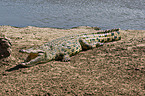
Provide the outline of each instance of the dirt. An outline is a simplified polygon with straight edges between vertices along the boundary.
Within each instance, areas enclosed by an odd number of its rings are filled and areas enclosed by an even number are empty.
[[[6,36],[11,39],[12,47],[12,52],[11,56],[7,58],[0,61],[0,95],[3,96],[50,96],[54,95],[59,96],[102,96],[106,95],[111,96],[121,96],[119,95],[128,96],[126,95],[135,96],[141,96],[145,95],[145,30],[121,30],[122,40],[118,41],[107,43],[103,46],[89,50],[81,52],[71,57],[71,62],[52,61],[27,68],[20,68],[16,70],[6,71],[18,65],[21,62],[23,62],[27,55],[18,52],[20,49],[24,49],[41,45],[46,42],[54,39],[68,35],[83,33],[96,32],[93,28],[89,27],[79,27],[71,29],[42,28],[34,27],[30,26],[23,28],[19,28],[8,26],[0,26],[0,32]]]

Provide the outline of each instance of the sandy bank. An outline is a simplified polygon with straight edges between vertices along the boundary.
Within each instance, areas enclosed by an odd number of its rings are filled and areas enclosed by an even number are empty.
[[[108,43],[101,47],[86,51],[80,53],[72,57],[70,62],[53,61],[43,64],[37,65],[33,67],[21,69],[9,72],[4,71],[13,67],[23,61],[26,57],[26,55],[19,53],[18,50],[24,48],[29,48],[35,46],[41,45],[46,42],[56,38],[63,37],[69,35],[84,33],[96,32],[97,31],[90,27],[81,27],[70,29],[64,30],[66,29],[46,28],[42,28],[34,27],[30,26],[22,28],[17,28],[9,26],[0,26],[0,32],[7,37],[11,39],[12,45],[12,52],[11,56],[1,62],[0,69],[0,84],[1,82],[0,89],[0,95],[4,96],[5,95],[35,95],[33,96],[51,94],[64,95],[68,94],[72,95],[94,95],[143,95],[145,91],[145,83],[144,85],[145,79],[145,75],[144,77],[145,71],[144,69],[145,65],[145,30],[122,30],[120,31],[122,35],[122,39],[119,41]]]

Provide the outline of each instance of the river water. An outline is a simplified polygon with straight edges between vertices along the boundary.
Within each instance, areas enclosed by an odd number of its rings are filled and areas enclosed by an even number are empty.
[[[120,28],[126,30],[128,29],[145,30],[145,0],[0,0],[0,25],[7,25],[19,27],[33,26],[42,27],[49,27],[64,28],[66,29],[79,26],[97,26],[103,29]]]

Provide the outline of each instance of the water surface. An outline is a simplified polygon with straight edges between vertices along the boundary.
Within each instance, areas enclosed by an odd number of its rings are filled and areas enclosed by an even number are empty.
[[[33,26],[44,27],[68,28],[70,28],[78,26],[97,26],[102,28],[103,29],[119,28],[124,29],[128,29],[145,30],[145,1],[143,0],[0,0],[0,25],[7,25],[19,27]]]

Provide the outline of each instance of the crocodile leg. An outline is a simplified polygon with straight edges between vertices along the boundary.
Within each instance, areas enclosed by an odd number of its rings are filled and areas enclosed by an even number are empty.
[[[66,53],[61,53],[58,55],[56,55],[55,60],[60,60],[64,62],[70,61],[70,56]]]
[[[67,53],[65,56],[64,54],[62,61],[65,62],[70,61],[70,57]]]
[[[79,41],[81,45],[83,50],[86,50],[94,48],[97,46],[100,46],[104,44],[104,43],[94,41],[94,42],[89,43],[84,39],[80,39]]]

